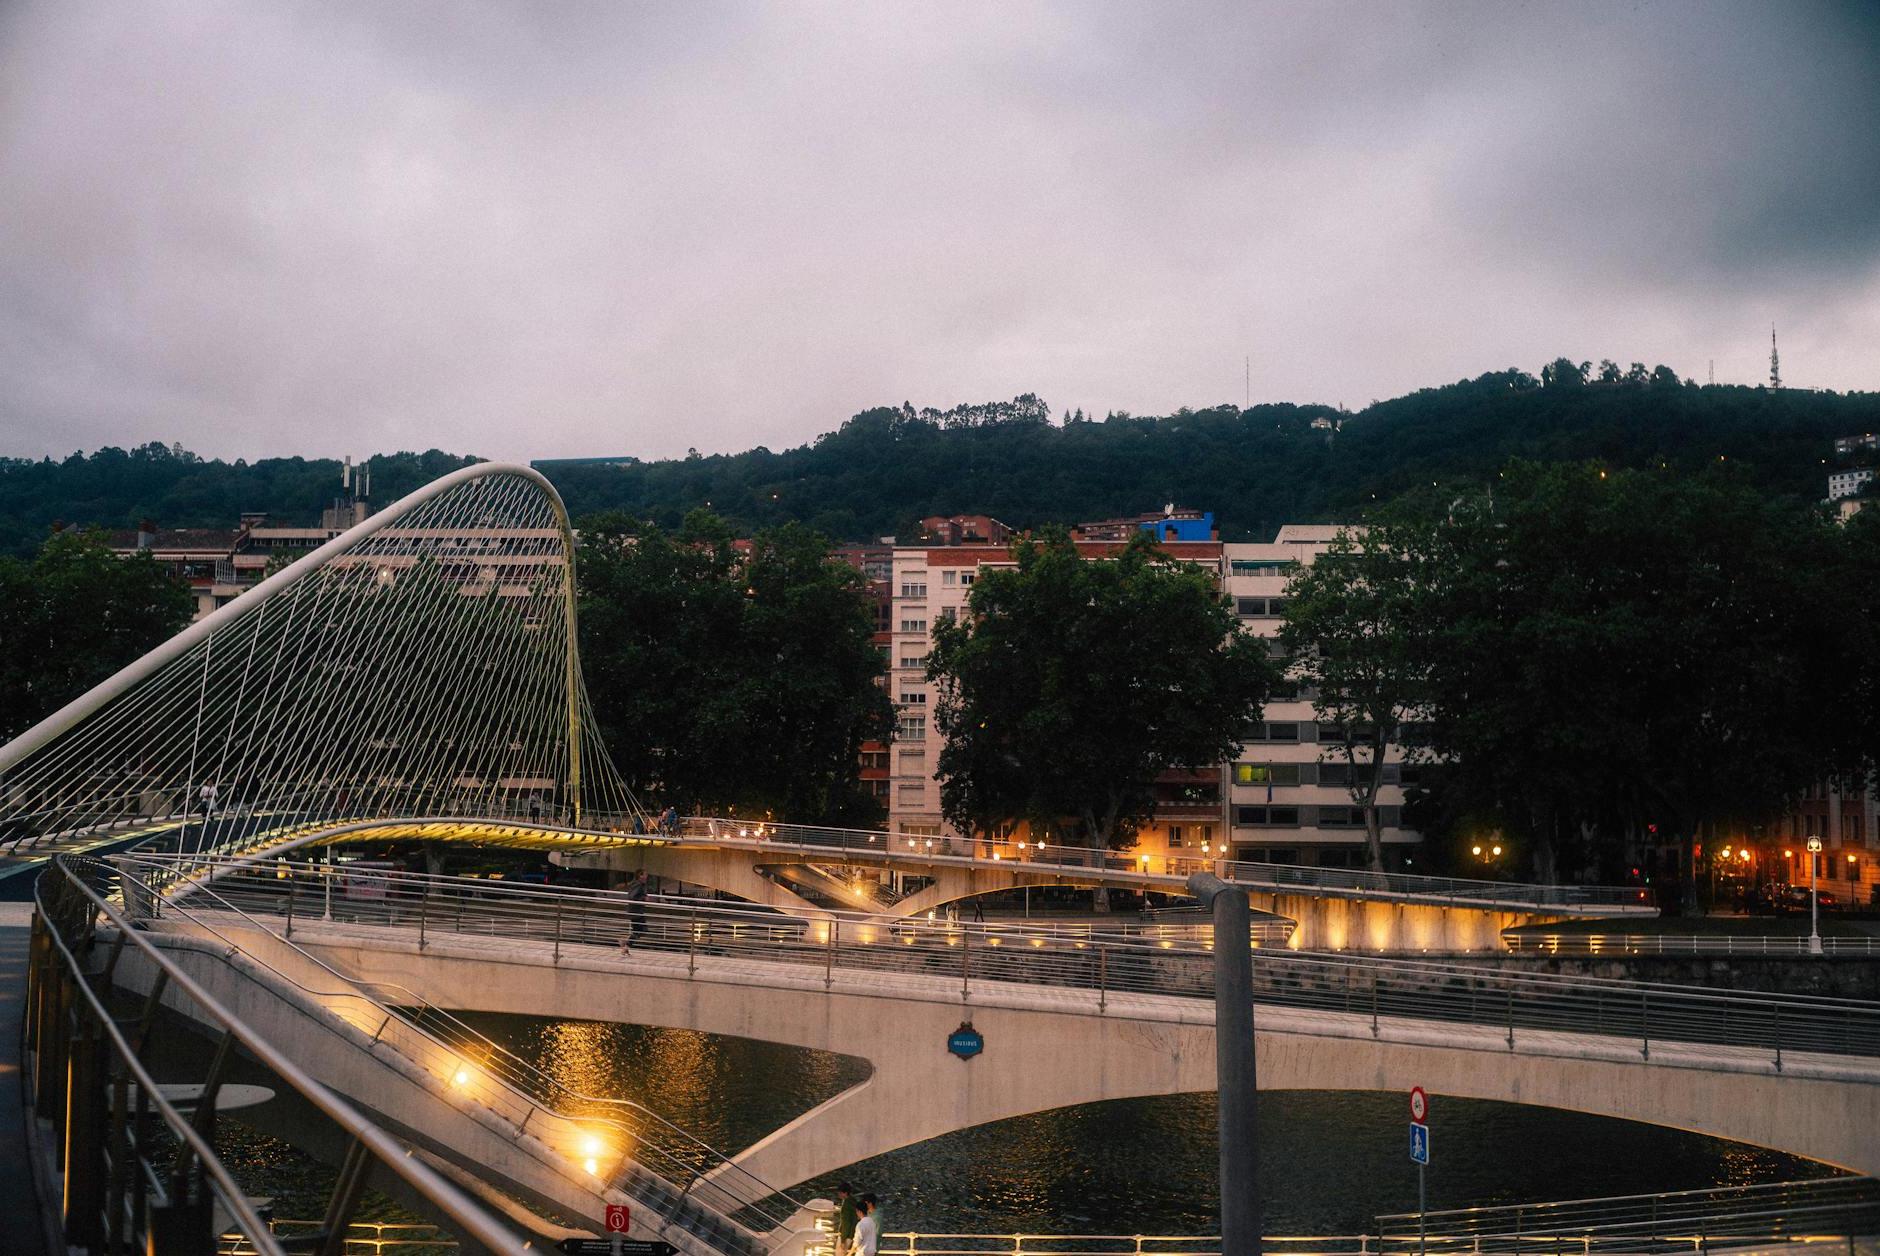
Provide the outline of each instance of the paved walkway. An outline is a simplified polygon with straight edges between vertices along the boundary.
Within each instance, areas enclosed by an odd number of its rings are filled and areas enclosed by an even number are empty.
[[[0,1219],[0,1256],[46,1256],[41,1233],[40,1213],[27,1152],[21,1060],[31,909],[26,903],[0,903]]]

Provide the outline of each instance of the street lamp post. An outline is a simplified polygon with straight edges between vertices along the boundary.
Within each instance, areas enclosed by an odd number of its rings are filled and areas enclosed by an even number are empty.
[[[1822,943],[1818,928],[1817,856],[1823,849],[1822,841],[1817,837],[1810,837],[1807,842],[1810,868],[1810,902],[1811,930],[1808,949],[1810,954],[1819,955],[1823,953]]]

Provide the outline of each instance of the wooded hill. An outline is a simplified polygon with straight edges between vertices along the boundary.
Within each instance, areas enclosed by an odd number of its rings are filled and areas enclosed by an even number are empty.
[[[1754,485],[1776,495],[1821,498],[1836,436],[1880,430],[1880,393],[1833,393],[1677,383],[1667,370],[1600,373],[1562,360],[1536,375],[1507,370],[1373,404],[1355,414],[1320,405],[1218,406],[1157,417],[1061,415],[1034,396],[942,412],[902,406],[866,410],[806,446],[672,460],[544,461],[576,518],[610,510],[673,527],[693,507],[707,505],[742,531],[797,519],[840,541],[902,533],[923,514],[987,513],[1017,527],[1138,512],[1172,501],[1216,511],[1224,539],[1266,539],[1280,523],[1349,517],[1369,503],[1433,481],[1482,479],[1515,456],[1539,461],[1595,459],[1622,466],[1733,464]],[[338,490],[338,463],[328,460],[207,461],[154,444],[62,460],[0,462],[0,549],[30,551],[56,521],[122,528],[149,517],[166,527],[229,526],[240,511],[265,509],[284,521],[311,521]],[[470,459],[434,451],[382,457],[373,464],[375,497],[382,503]]]

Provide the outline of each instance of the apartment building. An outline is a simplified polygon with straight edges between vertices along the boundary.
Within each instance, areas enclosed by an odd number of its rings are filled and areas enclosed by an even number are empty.
[[[1352,769],[1339,727],[1319,722],[1311,690],[1294,685],[1283,690],[1246,737],[1235,760],[1228,766],[1228,848],[1235,859],[1335,867],[1364,867],[1367,861],[1364,817],[1349,788]],[[1285,525],[1270,544],[1240,543],[1223,546],[1226,590],[1244,627],[1262,637],[1277,638],[1283,620],[1286,584],[1294,572],[1328,549],[1339,529],[1333,525]],[[1401,867],[1422,836],[1401,821],[1405,786],[1414,783],[1416,766],[1405,762],[1402,748],[1392,747],[1386,755],[1385,783],[1378,800],[1387,863]]]
[[[1007,544],[978,542],[904,545],[894,548],[890,688],[897,710],[896,740],[892,749],[891,830],[914,836],[955,835],[941,813],[939,781],[934,777],[941,743],[933,721],[935,696],[924,672],[934,624],[963,616],[974,583],[982,571],[1013,566]],[[1169,851],[1214,849],[1225,831],[1222,765],[1206,765],[1196,769],[1166,773],[1155,785],[1158,801],[1152,822],[1141,833],[1137,850],[1156,858]],[[1202,566],[1219,579],[1222,546],[1214,534],[1212,516],[1169,507],[1163,512],[1078,526],[1072,534],[1080,552],[1087,557],[1113,556],[1136,530],[1150,531],[1169,555]],[[930,538],[968,534],[963,518],[960,526],[949,526],[946,520],[923,520],[923,529]],[[974,535],[1012,535],[1006,525],[972,516]]]
[[[1871,468],[1858,468],[1831,473],[1828,477],[1828,500],[1832,501],[1857,495],[1866,486],[1874,483],[1876,472]]]

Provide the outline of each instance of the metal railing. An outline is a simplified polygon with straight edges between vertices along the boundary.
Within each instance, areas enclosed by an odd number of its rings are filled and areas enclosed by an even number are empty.
[[[1177,1236],[1151,1235],[1007,1234],[890,1232],[881,1235],[878,1256],[1221,1256],[1220,1235]],[[1375,1237],[1361,1235],[1291,1236],[1262,1236],[1262,1250],[1277,1256],[1368,1256],[1379,1251]]]
[[[1548,932],[1511,930],[1502,932],[1503,942],[1511,953],[1574,956],[1717,956],[1806,956],[1812,954],[1807,935],[1659,934]],[[1861,957],[1880,956],[1880,936],[1822,936],[1820,954]]]
[[[348,1145],[329,1204],[316,1235],[321,1245],[345,1230],[374,1160],[396,1175],[465,1234],[493,1252],[522,1256],[527,1248],[500,1222],[427,1165],[409,1156],[403,1144],[301,1069],[286,1052],[227,1009],[147,939],[62,857],[35,885],[25,1036],[35,1110],[52,1125],[63,1175],[62,1206],[66,1243],[98,1253],[207,1249],[211,1239],[213,1207],[220,1205],[257,1252],[282,1256],[283,1250],[215,1149],[217,1096],[238,1046],[338,1128]],[[191,1112],[169,1094],[147,1061],[164,998],[184,1000],[197,1020],[219,1036]],[[126,1022],[108,1000],[112,977],[129,947],[153,967],[156,981],[139,1014]],[[116,929],[109,948],[100,948],[100,926]]]
[[[138,874],[183,866],[200,873],[205,862],[195,857],[121,856],[111,860],[132,920],[182,919],[266,972],[271,980],[298,989],[361,1032],[370,1032],[370,1049],[393,1050],[462,1097],[553,1144],[588,1175],[640,1199],[669,1222],[717,1246],[752,1251],[754,1233],[782,1225],[801,1206],[689,1133],[635,1101],[588,1095],[572,1088],[397,982],[359,982],[292,942],[292,911],[279,934],[222,889],[223,882],[182,881],[186,901],[163,898]],[[324,988],[312,988],[266,959],[228,930],[229,925],[247,925],[263,932],[333,982]],[[563,1128],[551,1135],[543,1118],[561,1121]]]
[[[665,829],[644,813],[583,812],[578,826],[563,808],[536,810],[525,806],[457,808],[444,799],[424,798],[405,816],[388,815],[372,821],[347,821],[323,804],[286,823],[267,823],[263,813],[229,805],[216,812],[216,824],[233,826],[216,835],[219,853],[249,850],[280,836],[374,824],[484,821],[557,830],[574,839],[660,838],[764,846],[805,854],[894,863],[997,865],[1068,877],[1095,872],[1179,894],[1192,873],[1207,872],[1248,888],[1356,898],[1381,898],[1459,906],[1538,908],[1580,914],[1593,909],[1615,914],[1656,912],[1649,888],[1636,886],[1550,885],[1256,862],[1185,854],[1153,856],[1042,842],[1010,842],[696,816]],[[284,815],[278,806],[268,816]],[[239,814],[247,824],[232,824]]]
[[[330,891],[334,920],[414,930],[421,949],[431,935],[480,935],[547,945],[552,965],[573,947],[618,947],[682,957],[689,977],[710,961],[728,959],[789,967],[831,986],[837,975],[895,974],[910,995],[971,999],[977,990],[1041,985],[1083,991],[1088,1011],[1103,1015],[1119,995],[1213,999],[1212,956],[1206,941],[1065,935],[1057,925],[978,924],[833,912],[798,914],[702,901],[636,903],[621,893],[374,870],[344,890],[319,881],[321,865],[280,863],[225,864],[212,868],[216,895],[250,913],[285,918],[284,933],[322,913]],[[1519,973],[1442,961],[1285,951],[1262,947],[1255,956],[1255,997],[1260,1004],[1344,1012],[1379,1034],[1383,1021],[1405,1019],[1493,1027],[1509,1051],[1530,1031],[1572,1032],[1632,1043],[1647,1058],[1662,1041],[1725,1046],[1763,1051],[1776,1070],[1792,1052],[1880,1058],[1880,1003],[1802,995],[1723,992],[1690,986]]]
[[[1641,1195],[1384,1215],[1376,1219],[1380,1243],[1389,1251],[1415,1250],[1419,1240],[1432,1253],[1601,1252],[1705,1251],[1726,1248],[1844,1240],[1880,1235],[1880,1181],[1867,1177],[1841,1176],[1795,1182],[1719,1187]]]
[[[347,1227],[333,1256],[448,1256],[460,1249],[460,1242],[446,1230],[430,1223],[392,1223],[355,1220]],[[273,1219],[267,1224],[276,1238],[302,1242],[319,1231],[320,1223],[312,1220]],[[217,1235],[216,1256],[262,1256],[247,1236],[236,1230]]]

